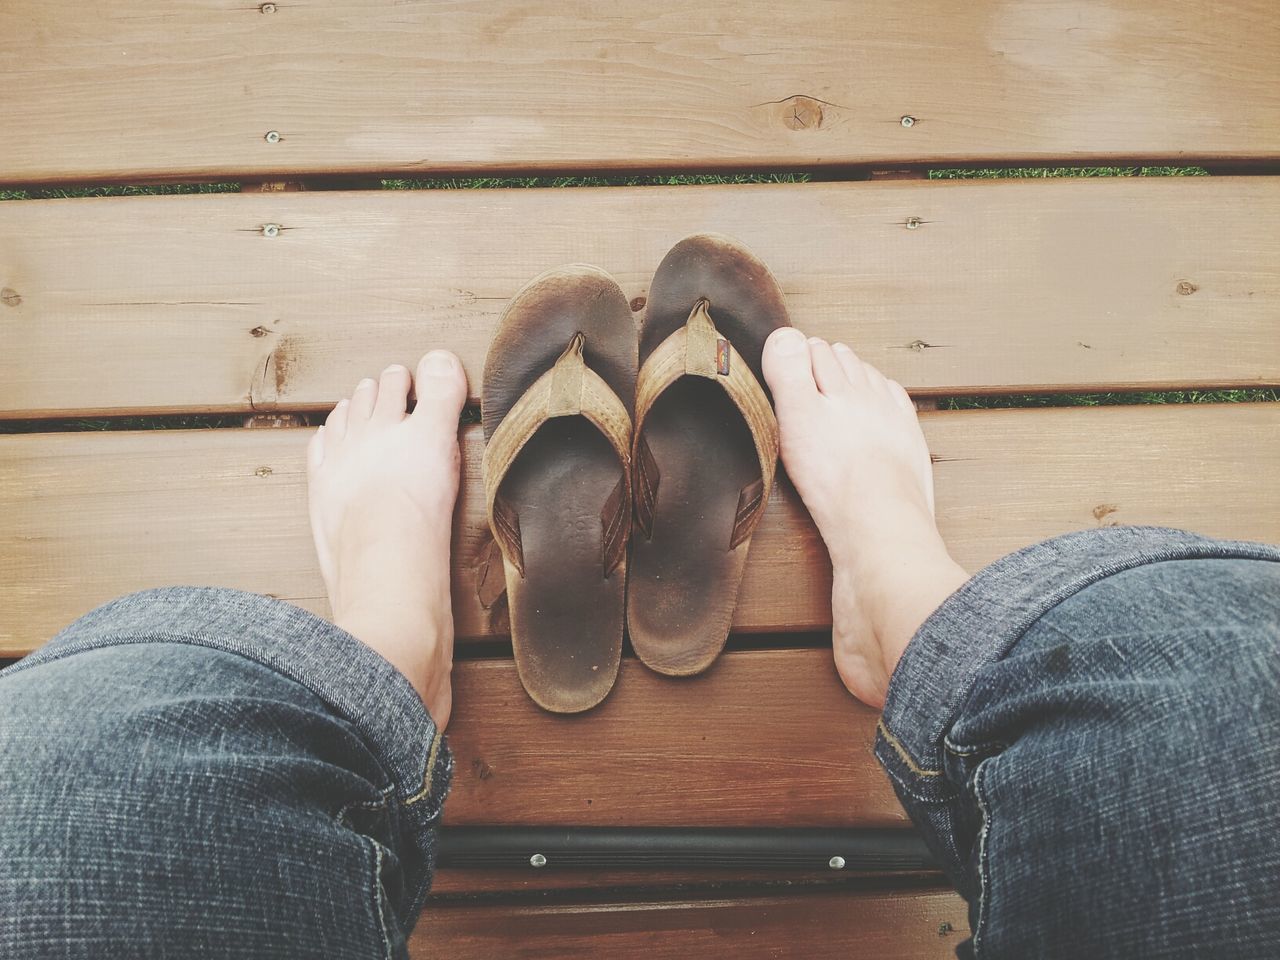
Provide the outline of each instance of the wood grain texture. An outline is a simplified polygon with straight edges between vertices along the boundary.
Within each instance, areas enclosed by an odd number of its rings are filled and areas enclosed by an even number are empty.
[[[533,275],[566,262],[596,262],[615,275],[640,316],[651,273],[672,244],[689,233],[708,230],[736,235],[764,258],[781,280],[797,327],[842,341],[917,394],[1280,384],[1280,177],[1060,181],[879,183],[595,189],[248,194],[14,202],[0,203],[0,417],[116,413],[320,409],[338,400],[361,377],[443,345],[460,354],[476,392],[488,343],[509,297]]]
[[[940,872],[915,872],[887,871],[878,875],[841,876],[831,869],[781,872],[775,869],[684,868],[580,869],[550,870],[446,867],[437,869],[431,893],[438,896],[471,896],[491,894],[581,894],[603,890],[651,890],[678,887],[689,891],[722,889],[727,885],[770,885],[790,887],[830,887],[841,889],[887,883],[919,882],[923,883],[942,882]]]
[[[801,827],[806,826],[907,826],[907,818],[871,751],[878,715],[848,694],[837,677],[829,649],[731,652],[700,677],[677,681],[654,674],[634,659],[625,659],[617,685],[601,706],[582,716],[554,715],[541,710],[524,694],[511,660],[461,661],[455,669],[455,713],[448,731],[455,758],[454,784],[445,809],[445,822],[456,825],[705,826]]]
[[[327,608],[308,529],[303,456],[309,429],[225,430],[8,435],[0,437],[0,655],[28,652],[72,619],[118,594],[153,586],[187,584],[227,586],[271,594],[324,614]],[[1218,406],[1127,407],[946,411],[922,415],[935,466],[939,524],[958,561],[970,570],[1044,537],[1109,523],[1162,523],[1227,537],[1280,541],[1280,490],[1271,480],[1280,470],[1280,404],[1241,404]],[[830,570],[820,539],[787,482],[779,483],[753,543],[735,619],[737,631],[821,630],[830,624]],[[462,639],[500,634],[506,629],[499,609],[484,611],[476,598],[474,570],[486,532],[480,483],[481,442],[478,427],[463,430],[464,477],[453,543],[455,620]]]
[[[856,893],[822,891],[643,900],[627,902],[510,905],[430,904],[410,941],[411,956],[460,960],[490,960],[497,958],[607,957],[611,960],[685,960],[696,958],[843,960],[852,957],[873,957],[879,960],[941,960],[953,957],[956,944],[968,935],[967,907],[958,895],[948,891]]]
[[[9,0],[0,8],[0,113],[6,134],[0,182],[219,178],[290,179],[309,174],[388,172],[423,175],[441,171],[694,169],[958,162],[1266,159],[1280,158],[1280,91],[1274,83],[1280,32],[1270,0],[1152,0],[1137,6],[1125,0],[933,0],[907,5],[888,0],[710,0],[695,7],[672,0],[635,5],[596,0],[571,4],[469,0],[387,4],[379,0],[279,3],[266,15],[255,1],[180,0],[153,7],[117,0],[94,3]]]

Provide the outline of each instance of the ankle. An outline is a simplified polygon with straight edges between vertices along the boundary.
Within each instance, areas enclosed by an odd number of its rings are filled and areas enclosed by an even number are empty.
[[[952,559],[939,539],[937,544],[921,543],[892,555],[873,558],[841,576],[855,578],[864,616],[879,645],[886,674],[891,676],[908,644],[931,614],[968,579],[968,573]]]

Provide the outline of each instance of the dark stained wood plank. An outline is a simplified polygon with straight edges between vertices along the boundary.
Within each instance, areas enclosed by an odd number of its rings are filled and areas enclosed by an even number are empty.
[[[837,678],[829,650],[786,650],[725,653],[704,675],[677,681],[654,674],[634,659],[625,659],[617,685],[601,706],[586,714],[570,716],[542,712],[525,694],[510,660],[463,661],[456,667],[455,712],[448,731],[456,763],[454,785],[445,810],[445,822],[456,825],[709,826],[774,827],[835,826],[905,826],[908,820],[871,751],[878,714],[849,695]]]
[[[967,936],[967,908],[956,894],[945,891],[906,891],[862,893],[824,891],[652,899],[635,902],[586,902],[535,904],[430,904],[410,942],[410,955],[455,960],[491,960],[496,957],[525,958],[606,957],[610,960],[686,960],[700,958],[842,960],[852,957],[874,957],[880,960],[927,960],[953,957],[956,944]]]
[[[833,871],[787,871],[744,869],[650,869],[512,870],[457,868],[442,868],[437,871],[432,889],[433,894],[447,897],[551,892],[584,894],[590,891],[611,890],[651,890],[678,886],[683,889],[707,891],[731,885],[770,885],[790,888],[866,886],[867,882],[939,881],[939,872],[890,872],[861,875],[857,878],[841,877]]]
[[[844,342],[917,394],[1232,386],[1280,384],[1280,283],[1280,178],[1150,178],[1106,181],[927,182],[593,189],[250,194],[5,202],[0,212],[0,417],[321,410],[391,361],[413,364],[427,348],[446,346],[460,354],[477,394],[487,346],[508,298],[531,276],[564,262],[596,262],[617,276],[640,319],[651,273],[672,243],[690,232],[711,230],[739,236],[770,264],[785,289],[796,326]]]
[[[89,5],[61,0],[8,0],[0,9],[0,111],[5,131],[0,182],[209,178],[284,180],[318,174],[396,173],[420,177],[441,171],[725,169],[1016,161],[1098,163],[1137,158],[1166,162],[1280,158],[1280,91],[1274,81],[1280,34],[1270,0],[1038,3],[865,0],[708,0],[695,9],[674,0],[633,5],[599,0],[572,4],[478,0],[389,4],[368,0],[304,4],[179,0],[155,7],[110,0]]]

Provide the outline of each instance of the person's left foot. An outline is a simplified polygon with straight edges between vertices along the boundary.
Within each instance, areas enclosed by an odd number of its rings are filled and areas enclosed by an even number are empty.
[[[327,588],[334,622],[383,656],[412,682],[439,729],[444,730],[450,716],[453,627],[450,594],[450,537],[459,481],[458,421],[468,387],[460,362],[452,353],[436,350],[423,357],[416,374],[416,410],[406,413],[411,374],[404,366],[389,366],[378,381],[362,379],[349,400],[341,401],[312,439],[308,451],[310,517],[321,571]]]

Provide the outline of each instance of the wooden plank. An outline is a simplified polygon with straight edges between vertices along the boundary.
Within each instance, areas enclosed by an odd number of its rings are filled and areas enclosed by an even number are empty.
[[[409,943],[411,956],[460,960],[490,960],[495,957],[526,958],[607,957],[611,960],[682,960],[705,957],[757,960],[798,957],[816,960],[874,957],[880,960],[919,960],[953,958],[956,944],[968,936],[967,908],[959,896],[947,890],[865,893],[823,892],[712,896],[701,899],[653,899],[637,902],[593,902],[557,904],[429,904]]]
[[[178,0],[153,9],[123,0],[84,3],[9,0],[0,9],[0,112],[7,133],[0,182],[216,178],[270,180],[318,174],[600,170],[815,167],[861,164],[1052,161],[1275,159],[1280,156],[1280,90],[1274,82],[1280,35],[1271,0],[1149,0],[1138,8],[1126,0],[1069,3],[933,0],[907,5],[890,0],[709,0],[694,10],[675,0],[633,6],[598,0],[572,4],[478,0],[387,4],[373,0],[263,6],[219,0]]]
[[[772,265],[788,295],[795,324],[817,335],[849,341],[863,356],[919,394],[1280,384],[1280,177],[1068,181],[875,183],[596,189],[245,194],[7,202],[0,211],[0,417],[322,409],[390,361],[413,364],[425,349],[446,344],[460,354],[476,391],[489,341],[508,298],[532,275],[567,261],[597,262],[616,275],[640,316],[652,272],[671,243],[691,232],[710,229],[741,237]]]
[[[793,827],[816,826],[906,826],[907,818],[870,751],[878,715],[844,691],[828,650],[742,651],[726,654],[705,674],[681,683],[656,675],[631,658],[625,660],[617,686],[600,707],[582,716],[553,715],[537,708],[522,690],[510,659],[460,661],[456,668],[456,710],[448,732],[455,755],[454,783],[444,816],[452,825],[715,826]]]
[[[731,885],[751,884],[784,887],[828,887],[845,888],[876,883],[913,881],[939,882],[941,872],[890,872],[842,878],[836,871],[786,871],[755,869],[636,869],[514,870],[459,868],[440,868],[435,875],[432,893],[443,896],[473,896],[499,893],[518,895],[534,893],[581,893],[604,890],[650,890],[675,887],[706,891]]]
[[[309,430],[223,430],[10,435],[0,437],[0,655],[28,652],[73,618],[116,595],[151,586],[192,583],[236,587],[279,596],[323,614],[326,604],[307,525],[303,455]],[[958,560],[971,570],[1035,540],[1104,523],[1154,523],[1180,526],[1220,536],[1280,541],[1280,489],[1268,479],[1280,472],[1280,405],[1276,404],[992,410],[925,413],[922,420],[936,463],[937,499],[941,527]],[[820,539],[787,483],[780,483],[753,544],[735,620],[738,631],[820,630],[830,624],[830,572]],[[486,532],[480,489],[481,441],[476,427],[463,430],[464,482],[454,537],[454,616],[461,638],[502,634],[505,624],[477,602],[473,569]]]

